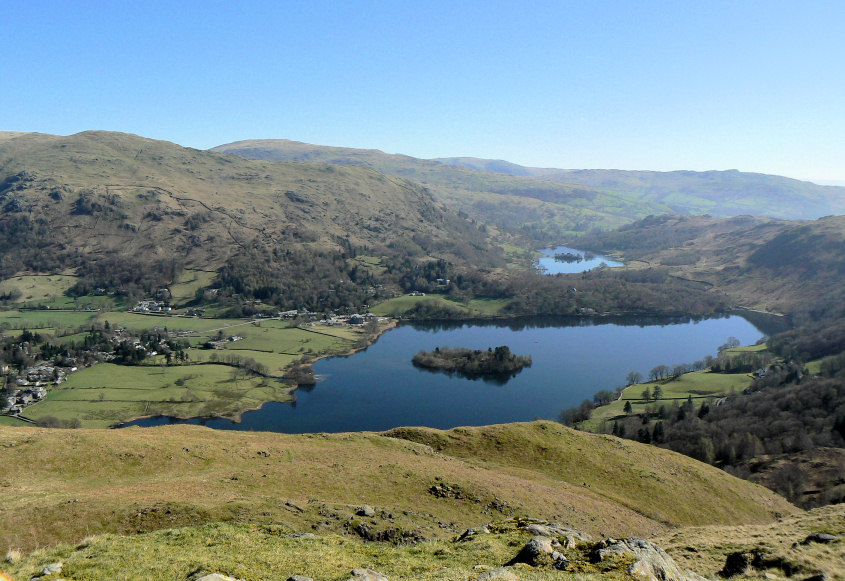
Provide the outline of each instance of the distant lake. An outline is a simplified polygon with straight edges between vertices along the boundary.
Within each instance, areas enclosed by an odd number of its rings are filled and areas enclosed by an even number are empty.
[[[615,318],[611,319],[545,318],[515,319],[495,322],[404,324],[382,335],[371,347],[350,356],[326,358],[315,363],[314,372],[323,379],[314,387],[296,390],[296,404],[269,402],[259,410],[243,413],[241,424],[224,419],[175,420],[167,417],[140,419],[126,425],[152,426],[173,423],[193,423],[221,429],[274,431],[289,433],[384,430],[399,426],[426,426],[441,428],[557,418],[561,409],[574,406],[601,389],[612,389],[623,384],[628,371],[640,371],[645,377],[654,366],[693,362],[712,354],[733,335],[743,344],[755,343],[766,332],[738,315],[704,319],[676,318]],[[446,345],[482,349],[506,344],[516,354],[527,354],[533,358],[533,365],[507,380],[468,379],[413,367],[411,359],[416,352]]]
[[[614,267],[623,266],[623,263],[617,261],[605,256],[594,254],[564,246],[560,246],[555,248],[540,249],[542,255],[538,260],[537,268],[549,275],[558,274],[579,273],[599,267],[603,264],[609,267]],[[555,260],[555,254],[574,254],[582,257],[582,261],[567,262]]]

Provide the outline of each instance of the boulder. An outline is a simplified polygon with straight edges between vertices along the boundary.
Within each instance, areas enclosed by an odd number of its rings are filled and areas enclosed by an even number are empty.
[[[526,526],[524,530],[534,535],[538,535],[561,539],[564,548],[573,548],[580,542],[589,542],[593,540],[588,534],[572,529],[567,528],[555,523],[533,523]]]
[[[462,541],[470,539],[480,535],[486,534],[490,534],[490,529],[486,526],[476,527],[468,529],[458,537],[458,541]]]
[[[346,581],[388,581],[388,578],[382,574],[370,569],[364,568],[357,568],[352,571],[352,576]]]
[[[375,516],[375,511],[370,505],[365,505],[357,509],[356,515],[371,518]]]
[[[506,564],[507,567],[519,563],[524,563],[532,566],[536,566],[544,563],[555,551],[550,537],[540,535],[536,535],[525,545],[513,559]]]
[[[632,576],[649,581],[705,581],[705,578],[693,573],[681,569],[673,559],[661,549],[649,541],[637,538],[628,538],[630,539],[604,541],[600,544],[596,555],[599,561],[603,561],[614,556],[633,555],[637,560],[627,568],[627,572]]]
[[[296,574],[298,575],[293,575],[288,578],[287,581],[313,581],[313,579],[312,578],[300,575]]]
[[[195,580],[197,581],[244,581],[239,579],[217,573],[211,573],[213,574],[207,574]]]
[[[730,577],[743,574],[749,569],[754,559],[754,555],[743,552],[734,552],[727,556],[725,564],[723,568],[719,573],[722,577]]]
[[[832,534],[820,532],[815,532],[807,536],[801,543],[805,545],[812,543],[831,543],[837,540],[837,536]]]
[[[61,573],[63,566],[63,562],[57,562],[52,564],[51,564],[44,567],[41,572],[41,575],[44,576]]]
[[[519,577],[507,569],[503,568],[499,568],[483,573],[474,579],[474,581],[490,581],[494,580],[515,581],[519,581]]]

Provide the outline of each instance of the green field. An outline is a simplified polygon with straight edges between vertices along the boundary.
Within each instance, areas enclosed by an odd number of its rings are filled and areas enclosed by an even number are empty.
[[[233,368],[225,365],[203,364],[164,367],[156,366],[125,366],[102,363],[70,375],[68,381],[51,389],[45,400],[26,408],[24,415],[36,420],[51,416],[63,420],[79,419],[84,427],[106,427],[137,417],[149,415],[166,415],[185,418],[218,415],[236,416],[241,411],[258,407],[266,401],[290,401],[288,386],[273,379],[233,377]]]
[[[179,281],[170,286],[171,297],[172,303],[178,306],[194,299],[197,290],[203,288],[208,288],[212,283],[216,275],[215,272],[196,270],[185,270],[180,276]]]
[[[436,294],[428,294],[424,296],[405,295],[389,299],[374,306],[369,310],[374,314],[381,316],[401,316],[420,304],[427,304],[437,308],[458,312],[467,317],[476,316],[480,317],[497,316],[505,306],[510,303],[512,299],[499,299],[477,298],[464,302],[447,296]]]
[[[11,292],[20,293],[14,302],[19,303],[35,303],[52,299],[59,297],[63,297],[64,293],[76,283],[77,277],[69,275],[57,275],[32,275],[13,277],[0,282],[0,294],[5,294]]]
[[[282,376],[290,365],[304,356],[311,358],[347,352],[365,338],[362,328],[311,326],[303,328],[291,327],[289,322],[276,320],[252,321],[240,319],[213,319],[146,315],[122,312],[108,312],[100,315],[97,321],[138,331],[162,326],[172,331],[196,331],[184,337],[193,346],[186,350],[190,364],[161,367],[162,357],[147,360],[143,366],[128,366],[102,363],[69,375],[68,381],[52,388],[45,400],[26,408],[24,415],[39,420],[49,416],[65,421],[78,419],[84,427],[107,427],[139,416],[166,415],[179,417],[216,416],[237,417],[242,410],[258,408],[265,401],[288,401],[291,387],[272,378]],[[0,314],[0,320],[11,326],[6,335],[20,334],[20,327],[37,328],[47,333],[74,328],[80,324],[92,321],[96,313],[35,311],[31,312],[6,311]],[[233,376],[234,367],[213,363],[232,355],[253,359],[266,367],[271,378]],[[241,340],[225,342],[225,349],[200,349],[199,345],[220,335],[227,337],[240,336]],[[58,343],[81,342],[88,333],[82,332],[59,336]],[[17,420],[6,420],[16,425],[22,424]]]
[[[96,312],[74,311],[58,311],[48,310],[26,311],[8,310],[10,311],[0,311],[0,327],[5,326],[10,329],[21,329],[25,328],[32,329],[55,328],[76,328],[92,321],[97,314]]]
[[[624,407],[626,400],[632,404],[632,415],[645,413],[647,407],[665,405],[669,405],[675,402],[680,404],[690,396],[699,403],[707,399],[722,397],[734,392],[740,392],[751,384],[751,375],[743,373],[732,374],[722,373],[714,373],[708,370],[703,370],[684,374],[673,380],[636,384],[625,388],[620,399],[595,409],[590,419],[581,426],[585,429],[594,430],[604,421],[625,416]],[[659,400],[644,401],[643,394],[647,388],[652,393],[658,384],[663,391],[663,397]]]

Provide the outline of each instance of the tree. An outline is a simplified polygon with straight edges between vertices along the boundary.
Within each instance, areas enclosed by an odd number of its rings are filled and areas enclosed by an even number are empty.
[[[601,390],[594,395],[594,401],[597,406],[608,405],[613,399],[613,393],[608,390]]]
[[[636,371],[631,371],[627,374],[626,379],[627,385],[631,385],[640,383],[643,379],[642,374]]]
[[[632,406],[630,401],[626,401],[624,407],[624,412],[627,414],[631,414],[633,410],[632,411]]]
[[[653,391],[652,395],[654,400],[658,400],[662,398],[663,397],[663,393],[662,388],[660,385],[655,385]]]
[[[642,400],[643,398],[647,402],[651,400],[652,394],[651,395],[651,390],[648,386],[643,390],[642,395]]]

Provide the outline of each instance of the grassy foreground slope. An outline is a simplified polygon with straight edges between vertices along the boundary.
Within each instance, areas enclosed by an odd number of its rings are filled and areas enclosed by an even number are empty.
[[[797,509],[767,490],[680,455],[612,437],[579,433],[549,421],[444,431],[423,429],[377,433],[290,435],[268,433],[224,432],[184,425],[140,430],[54,430],[0,427],[0,458],[4,501],[0,516],[0,546],[25,549],[75,541],[94,533],[136,533],[180,526],[230,521],[279,524],[298,531],[348,533],[356,528],[355,506],[369,504],[381,515],[367,525],[373,531],[392,529],[429,539],[451,536],[468,527],[513,516],[525,516],[553,520],[592,534],[648,536],[679,525],[762,523]]]

